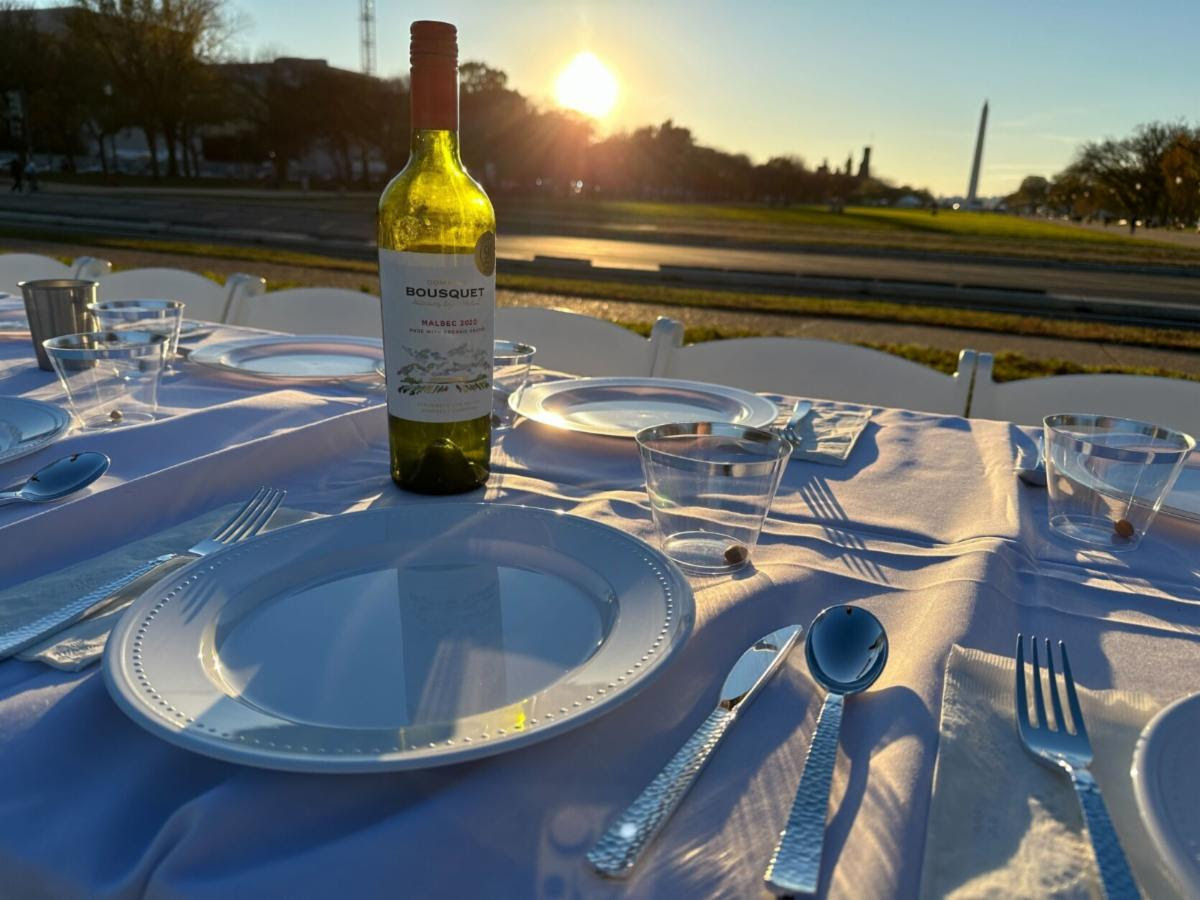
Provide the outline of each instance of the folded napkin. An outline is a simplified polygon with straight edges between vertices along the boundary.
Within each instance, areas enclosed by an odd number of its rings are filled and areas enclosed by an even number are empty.
[[[1098,874],[1076,797],[1067,777],[1043,766],[1024,749],[1017,734],[1015,720],[1015,660],[954,646],[947,662],[939,743],[927,829],[921,891],[922,898],[1103,897]],[[1160,705],[1142,694],[1078,689],[1079,699],[1094,752],[1093,771],[1134,873],[1146,897],[1179,897],[1142,823],[1134,797],[1130,768],[1136,738]]]
[[[871,411],[864,409],[824,408],[814,407],[796,429],[796,435],[800,440],[799,446],[792,452],[792,458],[823,464],[839,466],[845,465],[859,437],[870,420]]]
[[[129,572],[148,560],[167,553],[183,551],[211,534],[241,507],[240,503],[213,510],[170,529],[77,564],[0,592],[0,609],[21,611],[20,622],[31,621]],[[39,661],[56,668],[72,671],[81,669],[99,660],[110,632],[123,612],[123,608],[80,622],[21,652],[18,659]],[[311,513],[280,507],[263,530],[268,531],[313,517]]]

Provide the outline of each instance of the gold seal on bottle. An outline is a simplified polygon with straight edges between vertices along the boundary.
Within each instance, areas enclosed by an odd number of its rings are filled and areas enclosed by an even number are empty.
[[[486,276],[491,276],[495,270],[496,259],[495,234],[489,231],[480,236],[476,244],[474,252],[475,263],[480,274]]]

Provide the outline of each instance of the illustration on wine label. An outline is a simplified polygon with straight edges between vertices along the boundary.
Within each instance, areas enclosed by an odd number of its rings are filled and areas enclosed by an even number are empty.
[[[477,271],[480,239],[474,259],[462,254],[424,254],[383,249],[379,250],[382,292],[383,332],[387,370],[389,414],[398,418],[426,422],[452,422],[472,419],[490,413],[494,285],[492,278]]]

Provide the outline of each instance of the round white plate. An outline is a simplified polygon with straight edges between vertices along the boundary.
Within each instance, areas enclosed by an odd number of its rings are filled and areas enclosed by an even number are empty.
[[[707,421],[762,427],[770,425],[778,417],[778,408],[770,400],[739,389],[706,383],[660,378],[580,378],[537,384],[509,396],[510,407],[519,414],[540,423],[573,431],[614,437],[631,438],[641,429],[662,424]]]
[[[17,334],[29,334],[29,326],[23,302],[20,298],[0,291],[0,335]]]
[[[217,327],[215,323],[185,318],[181,321],[180,334],[180,338],[195,339],[208,335]]]
[[[1185,465],[1172,489],[1160,509],[1160,513],[1176,516],[1194,521],[1200,522],[1200,465]]]
[[[198,348],[189,355],[189,361],[231,372],[260,378],[294,380],[320,380],[377,378],[376,367],[383,358],[382,341],[370,338],[329,335],[312,335],[290,336],[263,335],[218,343]]]
[[[1196,739],[1200,732],[1200,694],[1194,694],[1176,701],[1158,713],[1147,725],[1136,745],[1131,773],[1138,807],[1148,832],[1174,875],[1184,885],[1200,885],[1200,769],[1196,764]]]
[[[537,508],[475,503],[415,503],[314,520],[259,536],[213,554],[155,586],[130,607],[107,642],[103,668],[109,692],[122,710],[156,735],[194,751],[229,761],[270,768],[316,772],[359,772],[423,768],[499,753],[571,729],[617,706],[654,678],[685,642],[692,628],[695,607],[687,580],[662,554],[621,531],[588,520]]]
[[[20,458],[43,448],[61,437],[70,427],[70,418],[66,411],[56,406],[31,399],[12,397],[0,397],[0,463]]]

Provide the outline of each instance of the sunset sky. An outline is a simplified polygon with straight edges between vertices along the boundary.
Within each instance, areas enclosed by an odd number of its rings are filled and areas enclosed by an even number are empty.
[[[1049,175],[1061,168],[1084,139],[1124,135],[1143,120],[1200,120],[1194,41],[1200,30],[1200,2],[1157,0],[1136,4],[1106,0],[1013,0],[1003,5],[974,0],[820,3],[803,0],[589,0],[377,0],[377,51],[379,75],[406,74],[408,23],[415,18],[449,19],[459,27],[461,58],[482,60],[509,73],[511,86],[546,106],[555,104],[555,79],[580,51],[592,52],[617,79],[617,102],[600,129],[628,129],[670,118],[691,128],[700,142],[764,159],[776,154],[797,154],[814,167],[825,158],[837,165],[871,143],[876,174],[950,195],[965,193],[979,109],[986,97],[992,104],[980,194],[1008,193],[1029,173]],[[346,68],[359,68],[358,0],[230,0],[230,8],[246,25],[234,43],[241,53],[321,57]]]

